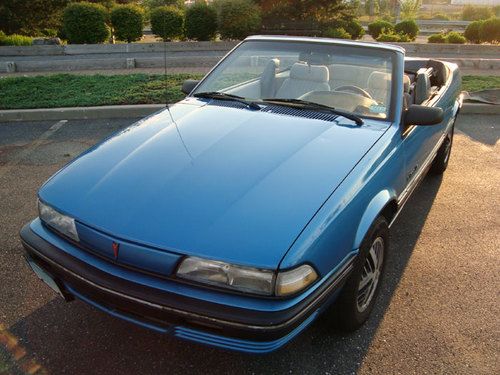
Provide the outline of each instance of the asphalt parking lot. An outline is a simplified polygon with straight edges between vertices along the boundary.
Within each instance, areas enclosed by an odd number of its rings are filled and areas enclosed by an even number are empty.
[[[200,374],[214,373],[374,374],[500,374],[500,302],[499,297],[500,275],[500,156],[499,152],[500,116],[463,115],[459,117],[449,169],[442,178],[428,176],[412,197],[392,229],[392,251],[378,304],[369,323],[356,333],[347,335],[328,328],[327,319],[320,319],[288,346],[277,352],[264,356],[249,356],[178,341],[106,315],[80,302],[66,303],[56,296],[33,275],[22,258],[23,250],[18,238],[18,232],[22,225],[36,216],[36,190],[49,176],[81,152],[112,132],[124,127],[134,121],[117,120],[17,123],[0,123],[0,373],[34,372],[84,374],[116,373],[129,374],[185,373]]]

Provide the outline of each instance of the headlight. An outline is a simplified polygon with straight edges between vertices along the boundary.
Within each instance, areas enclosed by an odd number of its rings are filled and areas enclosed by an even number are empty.
[[[79,241],[78,233],[77,232],[74,219],[60,213],[51,207],[38,200],[39,218],[47,225],[51,227],[55,230],[68,237],[76,241]]]
[[[207,260],[195,257],[188,257],[182,262],[177,271],[177,276],[199,282],[252,293],[268,295],[272,294],[274,281],[274,272],[267,270],[262,270],[232,265],[223,262]]]
[[[279,296],[289,295],[297,292],[305,288],[317,279],[317,274],[311,266],[307,265],[303,265],[293,270],[282,272],[277,274],[273,271],[239,266],[217,261],[207,260],[195,257],[188,257],[183,260],[178,268],[177,273],[178,277],[191,280],[202,283],[245,292],[263,295],[273,295],[274,293]]]

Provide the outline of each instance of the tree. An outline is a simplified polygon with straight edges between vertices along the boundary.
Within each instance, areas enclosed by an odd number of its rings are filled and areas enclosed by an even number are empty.
[[[45,29],[59,29],[62,21],[62,12],[70,0],[0,0],[0,29],[7,34],[14,34],[14,33],[34,36],[43,34]]]
[[[106,8],[99,4],[84,2],[72,3],[64,10],[63,21],[63,26],[64,32],[67,37],[69,42],[75,44],[92,44],[104,42],[109,36],[109,30],[106,22],[108,15]]]
[[[350,19],[354,18],[354,2],[349,2],[341,0],[276,0],[272,7],[277,7],[282,8],[284,12],[283,17],[295,20],[312,20],[317,22],[326,23],[334,19]]]
[[[186,10],[185,19],[185,32],[187,38],[202,41],[214,39],[217,31],[217,13],[214,7],[210,6],[203,2],[204,3],[197,3]]]
[[[129,5],[119,5],[114,7],[111,12],[111,21],[115,35],[118,40],[123,40],[129,43],[139,40],[143,36],[144,18],[144,14],[143,9],[135,5]]]

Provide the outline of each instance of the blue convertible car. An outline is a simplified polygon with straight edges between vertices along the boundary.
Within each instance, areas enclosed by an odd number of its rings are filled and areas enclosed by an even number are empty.
[[[48,180],[38,192],[39,216],[20,231],[28,262],[37,275],[67,300],[78,298],[110,314],[151,329],[191,341],[246,352],[262,353],[277,349],[299,334],[324,310],[337,315],[341,329],[354,330],[367,319],[376,300],[388,250],[389,229],[409,197],[428,170],[440,174],[446,169],[450,154],[455,120],[460,108],[460,76],[456,65],[439,60],[406,58],[403,48],[384,44],[295,37],[249,37],[237,46],[202,80],[184,82],[185,99],[117,133],[80,155]]]

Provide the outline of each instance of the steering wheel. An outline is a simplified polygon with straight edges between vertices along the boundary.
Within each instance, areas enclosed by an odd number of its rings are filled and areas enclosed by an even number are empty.
[[[352,85],[345,85],[336,88],[332,91],[345,91],[360,95],[365,97],[369,99],[373,99],[371,95],[365,90],[359,87]]]

